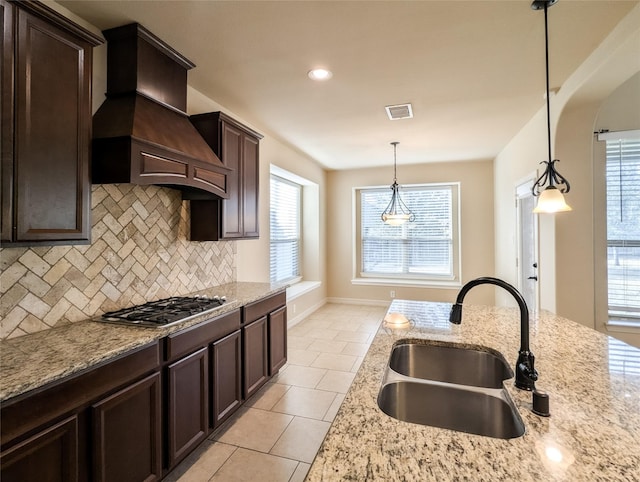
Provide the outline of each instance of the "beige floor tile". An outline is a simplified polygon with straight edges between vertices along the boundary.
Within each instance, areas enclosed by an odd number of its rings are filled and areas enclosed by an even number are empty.
[[[315,351],[299,349],[289,348],[287,358],[288,358],[287,362],[294,365],[307,366],[311,365],[320,353]]]
[[[214,474],[235,451],[238,447],[221,443],[216,443],[206,440],[198,449],[193,452],[173,471],[163,480],[166,482],[197,482],[208,481]]]
[[[321,380],[316,387],[317,390],[325,390],[340,393],[346,393],[351,385],[355,376],[355,373],[344,371],[329,370]]]
[[[259,392],[250,398],[245,404],[246,407],[251,407],[264,410],[270,410],[280,399],[290,387],[289,385],[279,384],[269,382],[262,387]]]
[[[338,341],[342,341],[356,343],[365,343],[370,344],[370,334],[362,332],[355,332],[341,331],[335,336],[334,340]]]
[[[326,329],[330,329],[330,325],[332,324],[332,321],[328,320],[324,317],[310,320],[305,322],[303,326],[308,330],[316,329],[320,329],[322,330]]]
[[[271,410],[276,412],[322,420],[336,397],[336,392],[331,392],[299,387],[291,387]]]
[[[357,356],[326,353],[321,353],[312,364],[311,367],[318,368],[323,368],[331,370],[350,371],[354,364],[357,358]]]
[[[300,323],[288,329],[288,336],[304,337],[312,328],[312,327],[304,325]]]
[[[253,408],[245,408],[243,407],[238,414],[223,431],[215,436],[215,440],[225,443],[263,452],[269,452],[278,439],[292,420],[292,416],[281,413],[277,413]]]
[[[360,321],[348,320],[342,320],[340,321],[335,321],[329,326],[333,330],[351,332],[357,332],[360,325]]]
[[[314,339],[288,335],[287,340],[287,345],[289,348],[304,349],[308,348],[315,340]]]
[[[298,465],[297,461],[244,449],[240,447],[226,462],[214,476],[211,481],[234,482],[245,481],[256,482],[286,482],[290,480]]]
[[[377,322],[370,322],[360,323],[360,324],[357,331],[362,332],[364,332],[372,334],[372,333],[376,333],[380,326],[380,321],[375,321]]]
[[[313,462],[315,456],[330,426],[329,422],[307,419],[309,418],[296,417],[291,423],[285,432],[272,449],[271,454],[285,457],[309,463]]]
[[[300,462],[293,475],[289,482],[304,482],[304,480],[310,468],[310,464]]]
[[[346,347],[342,350],[341,354],[351,355],[358,356],[364,356],[369,348],[370,345],[367,343],[355,343],[349,342]]]
[[[320,340],[333,340],[336,335],[338,334],[338,330],[333,330],[326,328],[313,328],[304,336]]]
[[[334,420],[341,405],[344,400],[345,396],[344,394],[337,394],[332,404],[329,408],[323,419],[324,421],[331,422]]]
[[[274,379],[275,383],[295,386],[299,387],[314,388],[326,373],[326,370],[321,368],[307,367],[289,364],[285,369],[284,367]]]
[[[341,352],[346,346],[347,342],[341,341],[331,340],[314,340],[307,348],[314,351],[318,351],[322,353],[333,353],[337,354]]]

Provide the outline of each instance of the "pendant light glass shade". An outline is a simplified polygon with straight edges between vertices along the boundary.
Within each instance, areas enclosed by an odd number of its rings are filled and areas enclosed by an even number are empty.
[[[536,206],[533,211],[533,213],[551,213],[572,211],[572,208],[567,204],[561,191],[554,186],[549,186],[540,193]]]
[[[396,149],[399,142],[392,142],[391,144],[394,148],[394,176],[393,183],[390,187],[392,191],[392,197],[388,205],[381,216],[383,222],[390,225],[402,225],[408,221],[410,222],[414,221],[415,216],[403,202],[400,196],[399,187],[396,176]]]
[[[565,201],[563,194],[570,192],[570,183],[556,170],[554,165],[559,160],[552,160],[551,149],[550,97],[549,80],[548,28],[547,13],[548,7],[556,3],[559,0],[534,0],[530,7],[535,10],[544,10],[545,28],[545,51],[546,87],[547,132],[548,161],[541,162],[541,164],[546,164],[545,171],[535,182],[532,187],[532,192],[533,196],[539,197],[536,206],[533,211],[535,213],[551,213],[571,211],[572,209]],[[560,186],[559,190],[556,185]]]
[[[532,192],[534,196],[538,196],[537,204],[533,211],[535,213],[551,213],[572,211],[572,209],[566,202],[564,198],[563,193],[569,192],[570,186],[568,182],[563,176],[559,174],[555,168],[555,164],[559,160],[544,161],[540,164],[547,164],[544,173],[537,179],[532,188]],[[561,187],[559,190],[557,186]]]

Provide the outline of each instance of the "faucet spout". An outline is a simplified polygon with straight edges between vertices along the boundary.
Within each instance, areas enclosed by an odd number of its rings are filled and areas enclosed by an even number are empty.
[[[535,357],[529,348],[529,312],[525,300],[519,291],[510,284],[500,279],[491,277],[481,277],[470,281],[462,287],[457,296],[455,304],[452,306],[449,319],[451,323],[460,324],[462,319],[462,305],[464,298],[470,289],[481,284],[490,284],[498,286],[504,289],[512,295],[518,304],[520,311],[520,335],[521,340],[519,354],[515,367],[516,379],[515,384],[518,389],[531,390],[535,389],[535,381],[539,378],[534,366]]]

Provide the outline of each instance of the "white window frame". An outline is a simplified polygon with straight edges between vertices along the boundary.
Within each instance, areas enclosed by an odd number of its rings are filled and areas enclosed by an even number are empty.
[[[640,316],[630,314],[633,312],[638,313],[638,308],[633,308],[626,306],[611,306],[611,301],[609,297],[610,289],[608,282],[610,278],[609,267],[607,263],[607,276],[608,318],[607,325],[609,330],[614,331],[625,331],[629,329],[636,330],[640,329]],[[640,139],[640,129],[633,131],[607,132],[598,134],[598,141],[607,141],[618,142],[626,140],[635,140]],[[607,231],[606,240],[606,248],[608,253],[609,248],[618,247],[631,247],[638,248],[640,240],[626,240],[618,241],[609,239],[609,235]],[[605,207],[605,226],[607,226],[609,213]],[[606,173],[607,167],[605,167],[605,193],[609,191],[606,185]],[[609,163],[608,156],[605,156],[605,166]]]
[[[271,245],[273,242],[273,237],[272,237],[274,230],[270,228],[270,282],[278,284],[291,284],[298,283],[302,278],[301,269],[302,271],[302,227],[302,185],[290,179],[272,172],[270,175],[270,182],[275,179],[278,182],[296,187],[298,191],[297,210],[297,248],[298,254],[296,274],[288,278],[275,280],[271,277],[272,271],[271,267],[273,262],[271,258]],[[274,206],[273,201],[270,204],[270,220],[271,218],[271,210]]]
[[[389,186],[369,186],[353,187],[352,192],[352,208],[353,246],[352,250],[353,270],[352,285],[391,285],[415,287],[448,288],[461,286],[461,273],[462,269],[461,242],[460,191],[460,182],[449,182],[445,183],[429,183],[402,185],[401,193],[415,189],[428,189],[449,187],[452,192],[451,224],[452,228],[452,268],[450,276],[434,276],[414,274],[384,274],[364,273],[362,269],[362,235],[360,206],[361,202],[360,192],[378,190],[391,197]]]

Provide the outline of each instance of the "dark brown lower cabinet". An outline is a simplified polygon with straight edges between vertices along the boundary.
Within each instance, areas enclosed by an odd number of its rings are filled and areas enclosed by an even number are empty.
[[[162,477],[161,458],[161,392],[160,388],[161,378],[160,373],[155,373],[92,405],[93,433],[93,480],[97,482],[149,482],[158,480]]]
[[[168,461],[170,469],[175,465],[206,438],[208,431],[208,399],[209,395],[208,354],[206,347],[170,365],[167,370],[168,374]]]
[[[49,482],[75,482],[79,480],[78,451],[78,418],[74,415],[48,428],[41,431],[1,455],[0,469],[2,482],[24,482],[28,481]]]
[[[0,479],[4,482],[149,482],[159,480],[166,475],[213,431],[217,429],[286,363],[287,344],[286,296],[282,291],[230,312],[176,332],[80,373],[4,402],[0,408]]]
[[[249,324],[243,328],[243,364],[244,386],[244,398],[247,399],[257,391],[268,379],[268,347],[267,316],[264,316]]]
[[[274,376],[287,361],[287,327],[286,306],[284,306],[269,314],[268,318],[269,338],[269,376]]]
[[[213,428],[217,428],[225,420],[238,409],[242,402],[242,362],[241,329],[212,344],[212,415],[211,420]]]

